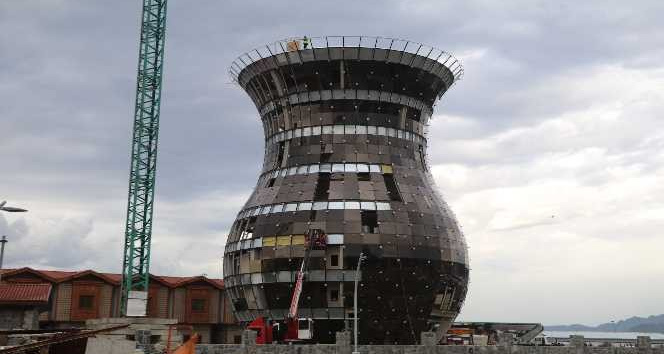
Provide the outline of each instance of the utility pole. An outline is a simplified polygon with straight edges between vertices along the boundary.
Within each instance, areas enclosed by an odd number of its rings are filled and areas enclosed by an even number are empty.
[[[359,354],[358,345],[358,319],[359,315],[358,308],[358,284],[360,273],[361,262],[367,258],[362,251],[359,256],[355,274],[354,285],[355,283],[354,290],[354,323],[353,327],[354,335],[354,349],[353,354]]]

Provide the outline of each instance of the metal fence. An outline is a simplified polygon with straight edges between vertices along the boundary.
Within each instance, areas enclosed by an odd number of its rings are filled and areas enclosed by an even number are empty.
[[[424,57],[443,64],[452,72],[455,82],[463,78],[464,70],[459,60],[448,52],[420,43],[401,39],[369,36],[325,36],[323,37],[289,38],[281,40],[256,48],[241,55],[233,61],[229,69],[229,74],[236,83],[240,73],[248,66],[255,62],[268,57],[285,53],[301,50],[335,48],[362,48],[392,50]]]

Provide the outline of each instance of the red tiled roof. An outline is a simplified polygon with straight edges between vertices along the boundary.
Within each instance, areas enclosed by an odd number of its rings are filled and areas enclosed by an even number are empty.
[[[14,283],[8,283],[6,284],[0,284],[0,303],[48,303],[51,290],[51,284],[36,284]]]
[[[204,276],[182,277],[170,276],[154,276],[157,280],[161,280],[166,285],[170,287],[176,287],[181,286],[197,281],[201,281],[210,283],[212,285],[221,289],[224,287],[223,280],[221,279],[214,279],[208,278]]]
[[[35,270],[38,272],[54,279],[58,280],[70,277],[74,275],[79,272],[68,271],[48,270]]]
[[[218,287],[223,289],[224,287],[224,283],[223,279],[208,279],[212,282],[217,284],[217,288]]]
[[[100,273],[92,270],[78,271],[42,270],[38,270],[27,267],[15,269],[6,269],[0,270],[0,274],[7,277],[20,273],[27,272],[41,277],[51,282],[58,283],[78,278],[87,275],[91,275],[96,276],[114,285],[119,285],[122,280],[122,275],[115,273]],[[218,288],[223,289],[224,284],[222,279],[213,279],[202,276],[183,277],[171,276],[164,276],[150,275],[153,279],[171,288],[185,285],[197,281],[207,282]]]
[[[122,276],[118,274],[102,273],[96,272],[92,270],[78,271],[43,270],[38,270],[27,267],[22,267],[24,268],[2,270],[6,277],[7,276],[23,273],[29,273],[41,277],[48,281],[58,283],[82,277],[86,275],[91,275],[99,277],[109,283],[116,285],[120,284]]]

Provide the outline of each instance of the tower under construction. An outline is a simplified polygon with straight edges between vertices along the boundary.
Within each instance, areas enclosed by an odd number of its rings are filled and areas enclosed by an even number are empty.
[[[231,75],[252,99],[261,117],[265,136],[265,152],[262,170],[252,195],[237,216],[227,240],[224,262],[224,280],[237,320],[247,323],[261,316],[279,321],[288,314],[298,270],[306,252],[308,260],[297,313],[300,318],[313,319],[315,342],[334,343],[335,333],[353,326],[353,295],[357,261],[361,254],[367,256],[359,271],[358,303],[360,344],[406,344],[419,342],[420,332],[430,330],[445,331],[458,314],[466,295],[469,270],[466,243],[454,215],[438,193],[430,173],[426,157],[427,146],[426,129],[436,102],[464,74],[460,63],[450,54],[432,47],[404,40],[372,37],[306,37],[275,42],[244,54],[232,63]],[[325,246],[311,249],[307,236],[312,230],[322,231],[326,237]]]

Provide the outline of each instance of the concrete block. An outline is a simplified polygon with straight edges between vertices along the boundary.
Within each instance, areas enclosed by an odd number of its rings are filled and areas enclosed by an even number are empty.
[[[256,344],[257,332],[252,330],[244,330],[242,333],[241,341],[243,346],[255,346]]]
[[[177,319],[157,318],[149,318],[130,317],[126,318],[106,318],[94,319],[86,320],[86,327],[100,326],[103,327],[114,325],[129,324],[135,325],[158,326],[166,326],[179,323]]]
[[[637,348],[642,349],[646,349],[644,348],[651,349],[652,345],[650,336],[637,336],[636,345]]]
[[[583,348],[585,345],[585,341],[584,336],[578,335],[573,335],[571,336],[570,337],[570,346],[576,348]]]
[[[123,354],[134,353],[136,349],[135,341],[123,340],[113,340],[103,337],[92,337],[87,339],[86,354]]]
[[[421,332],[420,337],[420,344],[424,346],[433,346],[437,344],[437,337],[435,332]]]
[[[335,344],[338,346],[350,346],[351,344],[351,333],[348,331],[342,331],[340,332],[336,332],[336,339]]]
[[[638,348],[596,347],[583,347],[577,348],[569,346],[555,346],[551,347],[537,346],[521,346],[517,345],[507,346],[500,345],[494,346],[485,346],[457,345],[446,346],[436,345],[432,346],[418,345],[362,345],[358,347],[361,354],[584,354],[664,354],[664,348],[653,348],[648,352]],[[278,344],[249,346],[232,344],[214,345],[197,345],[196,350],[197,354],[338,354],[351,353],[352,347],[348,341],[349,345],[329,344],[307,345],[288,345]],[[340,338],[340,342],[345,343],[344,339]]]
[[[498,338],[498,344],[502,346],[504,346],[511,347],[514,341],[514,335],[511,333],[502,332],[504,333],[499,333]]]
[[[652,350],[652,345],[651,338],[648,336],[637,336],[636,342],[636,346],[640,354],[641,353],[650,353]]]

